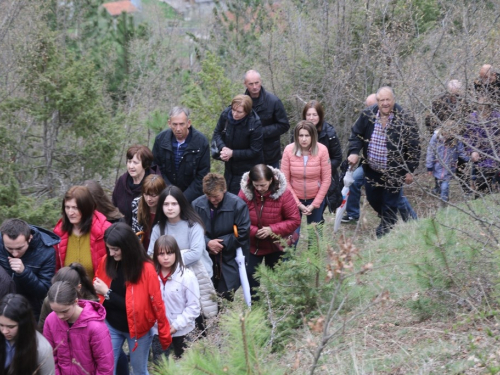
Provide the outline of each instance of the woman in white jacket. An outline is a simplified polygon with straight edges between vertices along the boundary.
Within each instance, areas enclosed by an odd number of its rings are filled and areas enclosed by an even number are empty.
[[[180,250],[175,238],[169,235],[163,235],[155,242],[154,247],[153,260],[157,271],[166,312],[167,317],[169,321],[172,338],[172,346],[176,357],[180,358],[182,355],[186,346],[184,340],[186,335],[194,329],[195,325],[195,320],[200,314],[200,293],[197,279],[193,272],[184,267]],[[156,344],[152,350],[156,361],[162,352],[155,350]],[[165,353],[168,355],[170,348]]]

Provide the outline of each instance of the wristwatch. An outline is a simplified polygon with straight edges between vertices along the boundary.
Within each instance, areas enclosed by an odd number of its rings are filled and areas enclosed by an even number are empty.
[[[105,301],[106,300],[109,300],[110,298],[110,294],[112,291],[113,290],[109,289],[108,290],[104,296]]]

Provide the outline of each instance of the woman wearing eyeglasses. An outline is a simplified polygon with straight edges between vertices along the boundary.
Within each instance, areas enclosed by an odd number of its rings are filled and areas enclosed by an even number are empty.
[[[145,178],[143,183],[141,196],[135,198],[132,202],[132,229],[136,234],[142,232],[141,238],[144,249],[148,251],[152,229],[157,220],[155,220],[157,207],[160,194],[166,188],[166,184],[162,177],[158,175],[150,175]]]

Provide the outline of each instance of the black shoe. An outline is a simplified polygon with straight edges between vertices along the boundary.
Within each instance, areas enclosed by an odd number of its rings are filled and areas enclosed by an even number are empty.
[[[348,214],[344,214],[344,215],[341,220],[342,223],[349,223],[357,221],[359,219],[352,217],[348,216]]]

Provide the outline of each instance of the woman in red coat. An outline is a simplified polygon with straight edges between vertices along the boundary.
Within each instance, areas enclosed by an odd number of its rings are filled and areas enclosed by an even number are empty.
[[[266,265],[273,268],[283,255],[283,249],[280,243],[280,238],[288,239],[300,225],[300,217],[296,203],[292,193],[287,187],[286,179],[283,173],[279,170],[263,164],[258,164],[250,169],[250,171],[244,174],[241,181],[241,189],[238,196],[245,201],[249,208],[251,222],[250,233],[250,253],[247,261],[250,286],[252,290],[260,285],[254,277],[255,268],[264,260]]]
[[[106,311],[106,323],[109,329],[114,353],[115,365],[115,375],[118,361],[125,339],[130,350],[130,363],[135,375],[148,375],[147,370],[149,351],[153,338],[153,325],[157,322],[159,340],[164,351],[172,342],[169,323],[166,316],[165,307],[162,298],[158,276],[153,264],[142,247],[138,238],[130,227],[124,223],[116,223],[106,230],[105,237],[107,256],[103,258],[96,273],[94,281],[94,287]]]
[[[84,186],[74,186],[68,190],[63,199],[62,204],[62,217],[56,225],[54,232],[61,238],[61,242],[55,246],[56,254],[56,271],[63,267],[75,262],[79,263],[83,265],[90,279],[92,279],[102,257],[106,255],[106,249],[104,241],[104,232],[112,224],[107,221],[105,216],[96,210],[96,204],[88,188]]]

